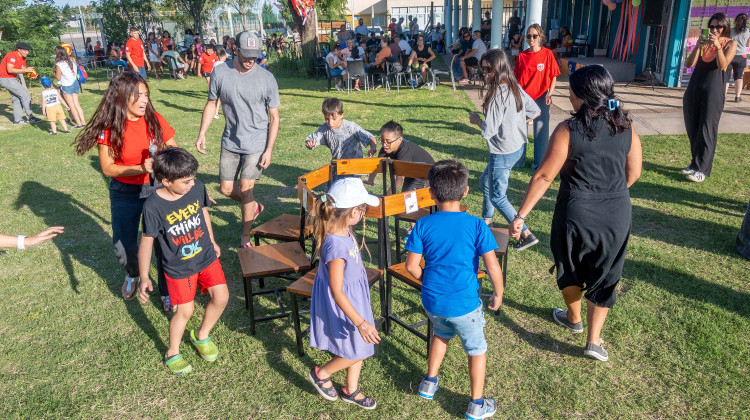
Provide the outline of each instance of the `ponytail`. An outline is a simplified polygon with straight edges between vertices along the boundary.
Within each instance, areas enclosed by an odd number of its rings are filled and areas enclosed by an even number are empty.
[[[741,13],[736,16],[734,23],[735,23],[735,31],[738,35],[739,34],[743,32],[747,29],[747,22],[748,18],[746,14],[745,13]]]

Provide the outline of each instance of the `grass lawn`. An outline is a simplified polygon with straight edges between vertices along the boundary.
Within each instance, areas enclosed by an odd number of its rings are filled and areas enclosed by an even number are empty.
[[[70,146],[72,135],[48,136],[48,123],[13,127],[7,91],[0,94],[0,182],[1,232],[33,234],[48,225],[66,225],[66,233],[34,250],[0,252],[0,355],[0,411],[10,418],[398,418],[445,418],[463,416],[468,400],[469,387],[466,358],[458,341],[452,343],[440,374],[441,389],[432,403],[415,394],[426,369],[425,343],[398,327],[378,345],[375,356],[366,361],[360,381],[363,391],[377,399],[378,409],[369,413],[347,404],[323,401],[306,380],[307,369],[328,360],[327,355],[306,345],[307,357],[297,357],[291,318],[258,325],[258,335],[250,337],[237,252],[240,238],[239,206],[218,193],[218,164],[223,118],[211,124],[207,155],[198,155],[201,179],[219,204],[210,210],[230,293],[230,304],[212,334],[222,353],[217,363],[203,362],[185,337],[182,352],[195,369],[189,376],[175,377],[164,367],[168,321],[155,294],[148,305],[121,300],[120,291],[124,273],[113,258],[107,180],[102,176],[96,153],[77,158]],[[551,321],[552,309],[564,305],[553,276],[547,271],[552,264],[548,233],[558,184],[554,184],[528,220],[542,244],[523,252],[510,252],[505,302],[499,316],[487,314],[488,366],[485,394],[499,401],[498,418],[704,418],[750,417],[750,264],[732,249],[750,196],[750,160],[747,136],[721,135],[712,177],[703,184],[688,183],[678,172],[690,159],[686,136],[644,137],[644,173],[633,189],[633,231],[617,303],[602,330],[611,361],[602,364],[582,357],[585,335],[571,335]],[[442,87],[436,91],[329,93],[344,99],[346,117],[374,133],[391,118],[403,123],[406,138],[422,145],[437,159],[456,157],[470,168],[469,213],[480,215],[482,197],[477,183],[488,157],[485,143],[467,118],[472,106],[466,94]],[[319,104],[325,96],[324,80],[280,78],[282,125],[270,169],[265,172],[255,196],[268,207],[260,221],[298,210],[295,183],[298,175],[327,163],[331,156],[327,148],[307,151],[303,139],[323,122]],[[152,104],[175,127],[177,143],[193,151],[206,93],[205,81],[194,79],[150,81]],[[422,317],[418,294],[411,289],[396,287],[393,308],[415,322]],[[91,79],[80,101],[89,117],[101,98],[107,80]],[[529,168],[513,171],[509,195],[517,207],[532,173]],[[207,296],[201,296],[189,328],[197,328]],[[272,313],[274,300],[263,297],[255,301]],[[378,293],[373,289],[373,311],[379,313]],[[342,373],[333,377],[338,385],[345,381]],[[34,108],[40,114],[39,97]]]

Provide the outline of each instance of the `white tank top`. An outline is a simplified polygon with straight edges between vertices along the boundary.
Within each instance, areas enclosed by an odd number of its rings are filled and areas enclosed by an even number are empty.
[[[74,84],[77,80],[77,64],[75,60],[71,59],[73,63],[73,69],[72,71],[67,61],[61,61],[56,63],[56,67],[60,68],[61,72],[60,84],[63,86],[70,86]]]

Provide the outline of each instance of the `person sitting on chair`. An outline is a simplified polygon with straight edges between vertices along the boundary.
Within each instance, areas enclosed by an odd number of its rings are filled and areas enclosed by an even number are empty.
[[[424,35],[419,35],[417,39],[417,45],[411,54],[408,65],[412,70],[421,72],[422,80],[418,87],[420,87],[426,83],[426,75],[427,69],[431,67],[430,62],[435,59],[435,55],[431,47],[425,44]]]
[[[168,45],[167,50],[162,53],[161,58],[161,62],[169,67],[169,62],[165,61],[166,57],[171,57],[175,60],[176,66],[174,70],[175,76],[181,79],[184,79],[184,70],[187,66],[187,62],[177,53],[173,49],[173,45]]]
[[[479,60],[481,57],[487,50],[486,46],[481,39],[481,31],[473,31],[473,40],[472,49],[466,52],[463,56],[460,63],[463,77],[460,81],[462,83],[468,82],[470,74],[468,72],[468,68],[478,66]]]

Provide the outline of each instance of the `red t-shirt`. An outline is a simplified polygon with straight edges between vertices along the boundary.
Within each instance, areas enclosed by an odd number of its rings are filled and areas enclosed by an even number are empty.
[[[395,35],[395,31],[396,25],[395,23],[390,23],[388,27],[388,28],[391,32],[391,36],[393,36]]]
[[[145,67],[145,62],[144,58],[145,54],[143,43],[140,39],[135,39],[131,37],[126,43],[125,51],[130,54],[131,59],[137,67]]]
[[[218,61],[218,56],[214,54],[203,53],[198,60],[201,64],[202,68],[202,72],[205,74],[209,74],[212,72],[215,62]]]
[[[7,72],[8,63],[12,63],[15,69],[22,68],[26,66],[26,59],[20,55],[19,51],[12,51],[5,56],[0,63],[0,78],[15,78],[18,76],[16,74],[12,74]]]
[[[151,142],[147,134],[147,126],[144,116],[135,121],[126,120],[123,133],[122,144],[122,152],[120,157],[114,160],[115,164],[124,166],[141,165],[149,156],[148,148]],[[164,142],[173,138],[175,134],[174,130],[160,114],[154,113],[163,132],[163,138]],[[149,174],[141,174],[141,175],[122,177],[114,177],[119,181],[128,184],[142,185],[149,182]],[[111,147],[110,136],[110,129],[108,128],[99,136],[98,143]]]
[[[539,98],[549,90],[552,78],[556,77],[561,74],[559,67],[553,53],[550,49],[542,47],[540,51],[534,52],[528,49],[520,53],[515,64],[514,73],[520,85],[529,96],[535,100]]]
[[[173,45],[173,42],[171,38],[164,38],[164,36],[161,40],[162,46],[163,51],[168,51],[168,47],[169,45]]]

